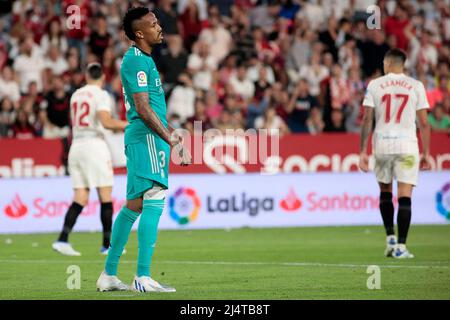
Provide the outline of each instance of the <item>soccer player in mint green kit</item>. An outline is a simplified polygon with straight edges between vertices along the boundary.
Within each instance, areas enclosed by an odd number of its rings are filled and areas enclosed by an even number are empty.
[[[181,165],[188,165],[191,161],[190,154],[183,148],[181,137],[175,134],[168,124],[166,118],[166,107],[165,98],[160,78],[154,62],[150,54],[153,46],[161,43],[163,39],[162,30],[154,14],[144,7],[137,7],[128,10],[123,20],[123,28],[128,38],[135,42],[124,55],[121,67],[121,77],[128,122],[125,132],[125,152],[127,159],[127,202],[116,218],[113,227],[110,246],[104,269],[97,282],[97,290],[102,291],[125,290],[131,289],[117,278],[117,270],[120,257],[128,240],[129,234],[135,221],[140,216],[138,228],[138,252],[137,271],[131,286],[132,290],[143,292],[176,292],[175,288],[163,285],[152,279],[150,275],[150,267],[157,236],[158,223],[164,207],[165,192],[168,187],[168,171],[171,147],[176,148],[181,159]]]

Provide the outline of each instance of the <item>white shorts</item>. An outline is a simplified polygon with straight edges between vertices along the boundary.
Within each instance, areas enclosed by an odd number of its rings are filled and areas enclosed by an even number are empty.
[[[113,186],[113,171],[110,151],[105,141],[99,138],[91,138],[87,139],[74,139],[69,152],[68,161],[68,166],[73,186],[73,188],[89,188],[108,187]]]
[[[374,154],[375,162],[374,169],[377,181],[386,184],[390,184],[395,179],[399,182],[409,184],[416,186],[418,181],[419,165],[419,154]]]

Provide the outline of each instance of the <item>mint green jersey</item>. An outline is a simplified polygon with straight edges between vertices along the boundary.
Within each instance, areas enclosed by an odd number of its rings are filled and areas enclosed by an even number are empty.
[[[125,130],[125,153],[127,157],[127,198],[128,200],[142,197],[143,193],[152,187],[154,182],[156,182],[168,189],[168,172],[170,156],[170,146],[147,126],[137,113],[133,97],[134,93],[146,92],[149,96],[149,106],[157,115],[167,129],[166,108],[165,97],[158,71],[154,62],[151,56],[145,53],[135,46],[131,46],[124,56],[121,66],[121,77],[125,104],[127,112],[127,119],[129,123]]]
[[[165,126],[167,127],[165,95],[162,86],[161,80],[152,57],[134,46],[131,46],[124,55],[121,67],[121,77],[127,117],[129,124],[126,128],[125,133],[125,145],[142,141],[148,133],[155,134],[155,138],[160,138],[149,129],[139,116],[136,110],[133,97],[133,93],[148,92],[150,105]]]

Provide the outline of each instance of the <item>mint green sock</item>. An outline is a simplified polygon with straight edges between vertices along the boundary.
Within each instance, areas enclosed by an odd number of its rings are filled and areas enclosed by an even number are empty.
[[[164,204],[164,200],[143,200],[143,210],[140,219],[138,229],[138,254],[137,275],[138,277],[145,276],[150,276],[150,267],[155,245],[156,243],[159,220],[163,210]]]
[[[113,228],[112,230],[110,246],[106,260],[105,266],[105,270],[106,274],[113,276],[117,275],[118,264],[124,248],[128,240],[131,229],[139,214],[129,209],[124,206],[118,215],[114,222]]]

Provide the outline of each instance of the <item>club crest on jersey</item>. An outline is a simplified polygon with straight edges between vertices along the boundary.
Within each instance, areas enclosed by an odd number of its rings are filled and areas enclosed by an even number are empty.
[[[147,77],[145,72],[144,71],[139,71],[137,74],[137,78],[139,88],[140,87],[147,86]]]

